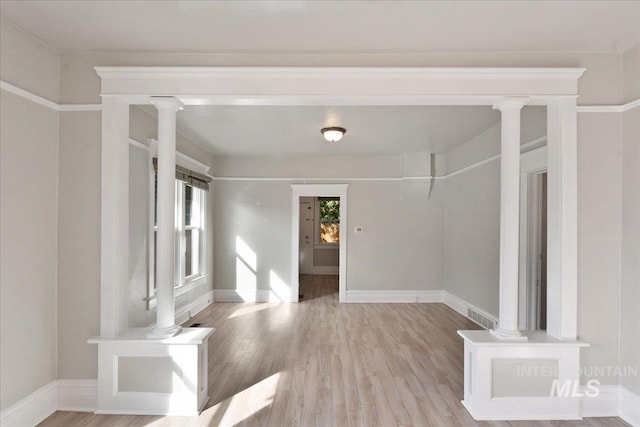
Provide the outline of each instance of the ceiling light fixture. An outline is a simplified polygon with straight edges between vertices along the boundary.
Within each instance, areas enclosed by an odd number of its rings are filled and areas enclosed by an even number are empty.
[[[323,136],[328,142],[333,143],[338,142],[343,137],[346,132],[346,129],[339,127],[329,127],[321,129]]]

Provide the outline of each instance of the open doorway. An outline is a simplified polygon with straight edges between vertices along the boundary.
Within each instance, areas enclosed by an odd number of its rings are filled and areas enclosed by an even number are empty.
[[[296,301],[326,294],[337,286],[339,302],[346,302],[346,276],[347,206],[346,184],[332,184],[330,185],[292,185],[293,196],[292,201],[292,299]]]
[[[547,189],[546,146],[527,153],[523,154],[521,162],[521,208],[520,231],[520,270],[519,301],[519,328],[523,330],[547,330]]]
[[[306,300],[333,295],[337,299],[339,286],[340,222],[340,197],[300,197],[299,236],[299,300]]]

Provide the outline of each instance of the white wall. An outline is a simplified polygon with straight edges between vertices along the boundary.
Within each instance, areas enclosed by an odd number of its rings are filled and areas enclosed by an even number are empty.
[[[592,344],[582,352],[582,366],[591,367],[617,366],[619,350],[619,322],[621,219],[621,176],[622,163],[620,137],[621,127],[621,114],[601,113],[580,113],[578,119],[578,337]],[[606,375],[598,377],[602,384],[618,384],[618,377]]]
[[[0,91],[0,233],[1,237],[0,278],[0,350],[0,411],[5,409],[56,378],[56,311],[58,188],[58,113],[5,91]],[[55,99],[57,95],[58,69],[58,55],[2,20],[0,26],[0,78],[12,84],[29,88],[40,95]]]
[[[637,366],[640,362],[640,317],[637,312],[640,305],[640,107],[623,113],[622,156],[622,275],[620,297],[621,304],[620,311],[620,366]],[[624,54],[625,99],[630,100],[640,98],[640,45]],[[620,380],[621,384],[632,392],[640,395],[640,377],[624,376]]]
[[[257,267],[255,285],[259,289],[269,290],[272,270],[289,286],[291,281],[291,184],[304,182],[303,178],[330,175],[344,177],[404,176],[402,156],[377,156],[364,158],[345,157],[292,159],[230,158],[216,157],[215,168],[217,176],[253,174],[264,177],[301,177],[291,181],[266,181],[258,179],[250,181],[216,181],[214,190],[215,204],[215,227],[217,231],[215,257],[215,289],[235,289],[241,286],[236,275],[236,239],[240,237],[256,255]],[[442,227],[443,185],[437,181],[430,198],[427,197],[429,181],[356,181],[348,178],[339,182],[348,183],[348,216],[349,230],[340,230],[348,234],[347,263],[347,290],[412,290],[442,289]],[[366,231],[362,234],[353,234],[354,226],[363,226]],[[422,175],[428,175],[429,163],[423,162]],[[327,172],[326,164],[331,164],[331,170]]]
[[[60,55],[29,34],[22,31],[0,16],[0,50],[2,54],[2,60],[0,64],[0,72],[2,80],[45,98],[55,102],[59,100],[60,69]]]
[[[96,378],[97,372],[97,347],[86,344],[87,339],[99,335],[99,319],[100,299],[95,290],[100,285],[100,170],[101,166],[100,125],[100,112],[64,112],[60,114],[59,197],[58,248],[58,377],[70,379]]]
[[[444,241],[444,289],[451,293],[498,317],[499,266],[500,159],[496,159],[467,171],[448,177],[446,181],[446,197],[444,221],[445,234]],[[449,174],[492,157],[500,153],[500,122],[446,154]],[[538,139],[546,134],[546,109],[542,107],[526,107],[522,110],[521,127],[521,143],[526,143]]]

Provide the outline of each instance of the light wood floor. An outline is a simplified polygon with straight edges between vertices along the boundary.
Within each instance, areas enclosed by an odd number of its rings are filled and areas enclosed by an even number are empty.
[[[43,421],[42,426],[275,426],[497,426],[501,427],[584,426],[627,426],[619,418],[593,418],[582,421],[547,422],[474,422],[460,403],[463,396],[463,342],[456,334],[457,329],[476,329],[475,325],[443,304],[339,304],[337,276],[301,276],[301,293],[305,295],[299,304],[267,303],[245,304],[215,303],[185,324],[199,323],[218,328],[209,343],[209,393],[211,398],[205,411],[198,417],[114,416],[59,411]]]

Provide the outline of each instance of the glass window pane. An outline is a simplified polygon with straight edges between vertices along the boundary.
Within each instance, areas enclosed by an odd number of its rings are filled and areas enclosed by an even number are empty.
[[[319,200],[320,220],[320,241],[323,243],[339,243],[340,205],[339,199],[334,200]]]
[[[185,197],[185,225],[188,226],[192,225],[193,203],[193,189],[191,186],[185,185],[185,193],[184,191]]]
[[[193,274],[192,269],[192,236],[193,230],[185,230],[185,241],[186,239],[185,246],[186,244],[185,253],[185,276],[187,277]]]
[[[153,288],[157,290],[157,233],[158,232],[154,231],[153,236],[153,241],[154,249],[153,254],[154,258],[153,262],[154,272],[153,278],[154,278]]]
[[[156,172],[154,175],[154,226],[157,226],[157,206],[158,186],[158,175]]]

